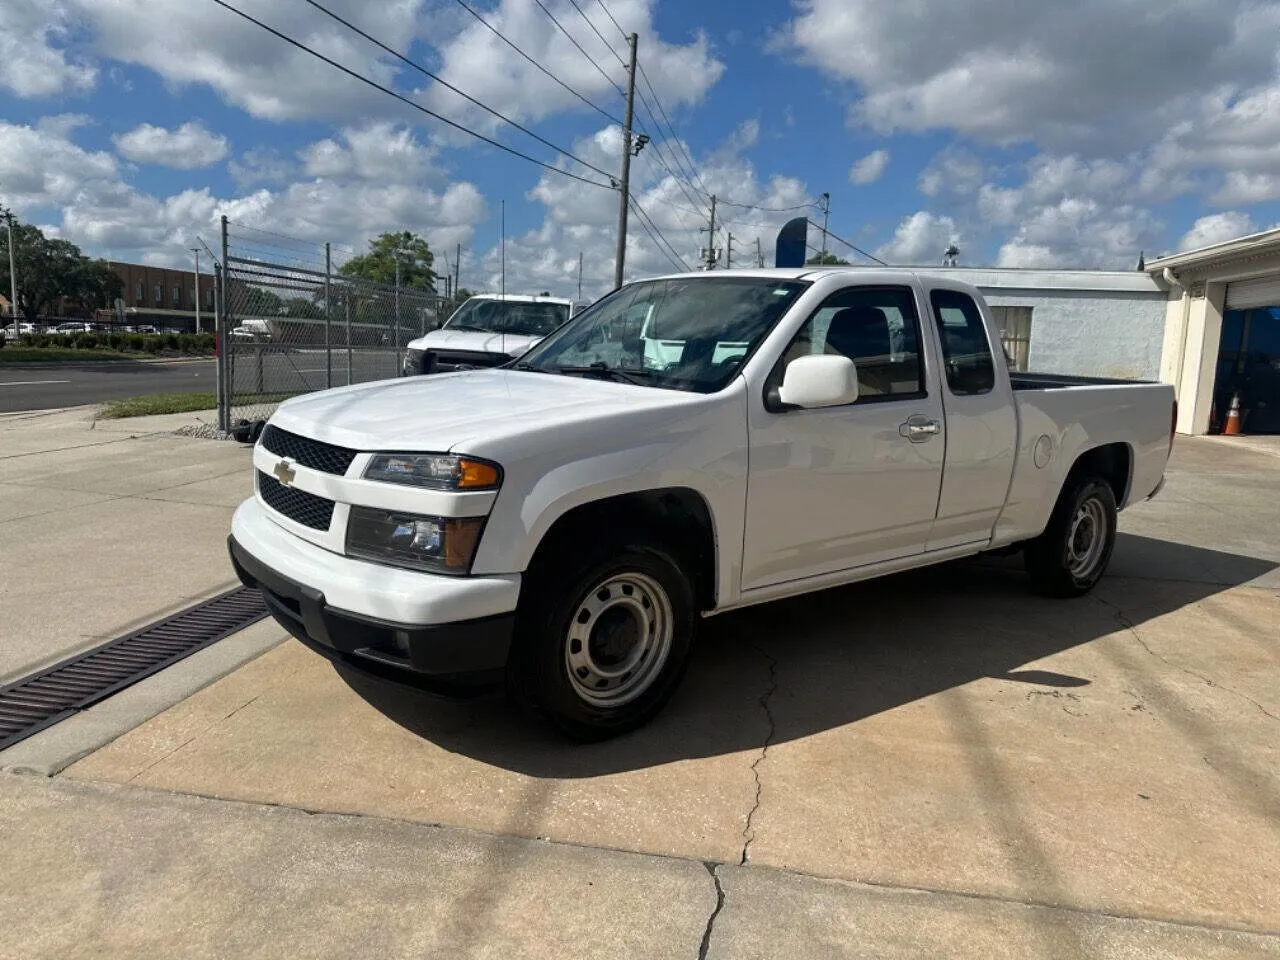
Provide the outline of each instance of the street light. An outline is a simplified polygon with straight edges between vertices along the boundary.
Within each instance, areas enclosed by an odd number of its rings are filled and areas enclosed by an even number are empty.
[[[199,266],[199,247],[189,248],[195,257],[194,277],[195,279],[195,333],[201,334],[200,297],[200,288],[199,283],[200,279]]]

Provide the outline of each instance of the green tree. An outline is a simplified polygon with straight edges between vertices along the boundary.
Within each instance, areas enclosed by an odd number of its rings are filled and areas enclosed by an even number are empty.
[[[320,319],[323,315],[321,308],[314,302],[304,297],[294,297],[284,302],[284,309],[285,315],[292,318],[307,319]]]
[[[338,271],[343,275],[390,285],[395,284],[397,258],[400,265],[400,285],[405,288],[435,289],[436,277],[433,268],[434,256],[425,239],[408,231],[384,233],[369,243],[370,251],[347,261]]]
[[[236,312],[246,315],[261,317],[273,317],[281,314],[284,304],[282,298],[272,291],[263,287],[251,286],[245,286],[239,303]]]
[[[850,261],[835,256],[836,255],[829,253],[824,254],[819,253],[814,255],[805,262],[810,265],[850,265]]]
[[[122,289],[122,281],[103,261],[86,258],[76,245],[66,240],[46,237],[37,226],[15,222],[13,228],[14,262],[18,291],[17,310],[27,322],[34,322],[41,313],[48,313],[58,299],[65,297],[74,305],[90,309],[108,306]],[[8,230],[0,232],[0,291],[7,295],[10,288]]]

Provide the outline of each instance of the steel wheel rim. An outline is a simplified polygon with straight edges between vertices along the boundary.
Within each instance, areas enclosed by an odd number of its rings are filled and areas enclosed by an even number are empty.
[[[1104,551],[1107,538],[1107,515],[1102,503],[1096,498],[1090,498],[1078,507],[1072,519],[1067,540],[1067,563],[1069,571],[1075,579],[1085,579],[1094,572]]]
[[[651,687],[670,655],[674,633],[674,616],[668,594],[655,579],[641,573],[630,572],[611,576],[588,591],[576,606],[565,635],[564,656],[566,671],[575,694],[585,702],[598,707],[617,707],[634,700]]]

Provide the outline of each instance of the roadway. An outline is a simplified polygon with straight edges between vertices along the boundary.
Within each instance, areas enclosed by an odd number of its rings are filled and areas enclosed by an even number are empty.
[[[68,407],[152,394],[178,392],[211,392],[215,391],[216,367],[214,360],[177,362],[151,362],[109,361],[84,363],[0,364],[0,413]]]
[[[0,364],[0,412],[15,412],[76,406],[147,395],[182,392],[216,392],[216,360],[195,360],[176,362],[146,362],[120,361],[81,363]],[[335,350],[332,359],[332,377],[323,351],[255,352],[250,348],[236,353],[233,369],[234,396],[256,393],[299,393],[347,384],[347,355],[345,350]],[[365,349],[352,352],[351,371],[353,383],[395,377],[396,361],[393,350]]]

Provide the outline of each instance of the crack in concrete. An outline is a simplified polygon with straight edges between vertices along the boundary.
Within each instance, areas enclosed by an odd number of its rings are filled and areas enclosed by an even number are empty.
[[[753,820],[761,805],[762,797],[762,784],[759,767],[766,757],[776,732],[776,722],[770,702],[778,687],[777,674],[777,660],[763,648],[755,646],[756,651],[765,658],[769,666],[769,686],[758,700],[768,720],[768,730],[760,752],[751,766],[756,788],[753,805],[747,815],[743,831],[743,845],[739,865],[746,865],[749,860],[749,849],[755,838]]]
[[[698,960],[706,960],[710,946],[714,925],[725,904],[725,894],[719,877],[717,873],[717,864],[711,861],[703,861],[703,865],[710,875],[714,883],[717,896],[716,906],[710,915],[705,926],[698,953]]]
[[[1217,682],[1213,679],[1172,661],[1154,650],[1141,635],[1134,624],[1124,613],[1119,605],[1095,595],[1093,599],[1113,612],[1115,618],[1148,654],[1170,667],[1196,679],[1208,686],[1223,691],[1240,698],[1251,704],[1268,718],[1280,722],[1280,717],[1272,713],[1260,703],[1245,693]]]

